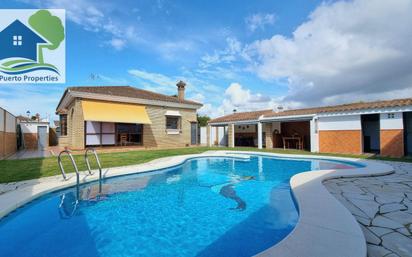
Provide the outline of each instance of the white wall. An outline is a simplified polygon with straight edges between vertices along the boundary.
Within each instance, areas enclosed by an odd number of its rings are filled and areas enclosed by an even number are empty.
[[[361,130],[361,119],[360,115],[348,115],[346,116],[339,116],[319,117],[318,120],[318,129],[321,130]]]
[[[227,127],[218,127],[218,139],[219,145],[223,146],[227,146],[228,142],[227,141]]]
[[[207,127],[200,127],[200,144],[203,145],[207,145]]]
[[[28,123],[24,122],[20,122],[20,125],[22,133],[33,133],[37,134],[38,130],[37,129],[38,126],[47,126],[47,133],[49,130],[49,124],[47,123],[40,123],[30,122]]]
[[[214,145],[217,136],[218,144],[218,145],[223,146],[227,146],[228,144],[228,136],[227,131],[228,133],[228,127],[226,126],[214,127],[212,126],[210,130],[210,145]],[[206,138],[207,132],[205,126],[204,137],[204,141],[206,144],[207,139]],[[201,141],[202,139],[202,131],[201,133]]]
[[[281,132],[281,122],[272,122],[272,133],[276,128],[279,132],[280,134]]]
[[[215,141],[216,135],[216,128],[212,126],[210,128],[210,136],[209,138],[210,142],[210,146],[213,146]]]
[[[402,112],[398,112],[396,113],[384,113],[380,114],[380,129],[403,129],[403,116]]]
[[[11,115],[10,113],[6,112],[6,127],[5,131],[8,132],[16,133],[16,120],[15,116]]]
[[[319,143],[318,128],[318,123],[317,119],[312,119],[310,122],[310,141],[311,147],[310,151],[313,152],[319,152]]]

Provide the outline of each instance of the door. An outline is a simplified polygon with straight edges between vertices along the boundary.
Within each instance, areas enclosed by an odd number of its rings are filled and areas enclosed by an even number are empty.
[[[191,145],[196,145],[197,143],[197,123],[191,123]]]
[[[37,130],[38,136],[38,147],[39,149],[43,149],[47,148],[48,144],[48,139],[47,126],[38,126],[38,132]]]
[[[406,140],[405,147],[406,149],[405,153],[408,155],[412,155],[412,112],[405,112],[404,115],[404,131]]]

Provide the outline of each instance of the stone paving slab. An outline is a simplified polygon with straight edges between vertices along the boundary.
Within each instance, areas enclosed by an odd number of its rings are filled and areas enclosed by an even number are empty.
[[[331,193],[352,213],[359,223],[365,236],[367,243],[368,257],[412,257],[412,163],[388,162],[384,162],[394,167],[395,173],[390,175],[373,177],[333,179],[324,182],[324,184]]]

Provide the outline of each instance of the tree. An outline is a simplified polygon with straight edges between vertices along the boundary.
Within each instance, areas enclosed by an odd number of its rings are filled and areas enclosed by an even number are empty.
[[[44,63],[43,54],[43,48],[46,48],[50,50],[54,50],[58,48],[60,44],[64,39],[65,35],[63,26],[61,21],[59,17],[52,15],[49,11],[45,10],[39,10],[29,18],[29,23],[32,28],[39,34],[45,38],[50,44],[44,45],[39,45],[39,63]]]
[[[197,120],[200,127],[208,126],[207,125],[207,124],[210,119],[211,118],[205,115],[203,116],[197,115]]]

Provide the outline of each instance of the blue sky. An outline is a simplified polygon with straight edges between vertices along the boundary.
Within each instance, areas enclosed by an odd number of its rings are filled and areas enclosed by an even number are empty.
[[[273,0],[257,1],[153,1],[42,0],[1,1],[0,8],[66,8],[66,85],[0,85],[0,106],[5,107],[15,114],[24,114],[28,109],[33,113],[39,112],[43,116],[52,115],[65,87],[83,85],[130,85],[171,95],[176,93],[176,80],[183,79],[188,83],[187,97],[205,103],[201,113],[216,116],[229,113],[235,108],[242,111],[274,107],[280,105],[290,108],[374,99],[405,97],[411,96],[411,74],[412,55],[409,45],[412,33],[410,26],[411,1],[395,0],[389,4],[378,0],[332,1],[277,1]]]

